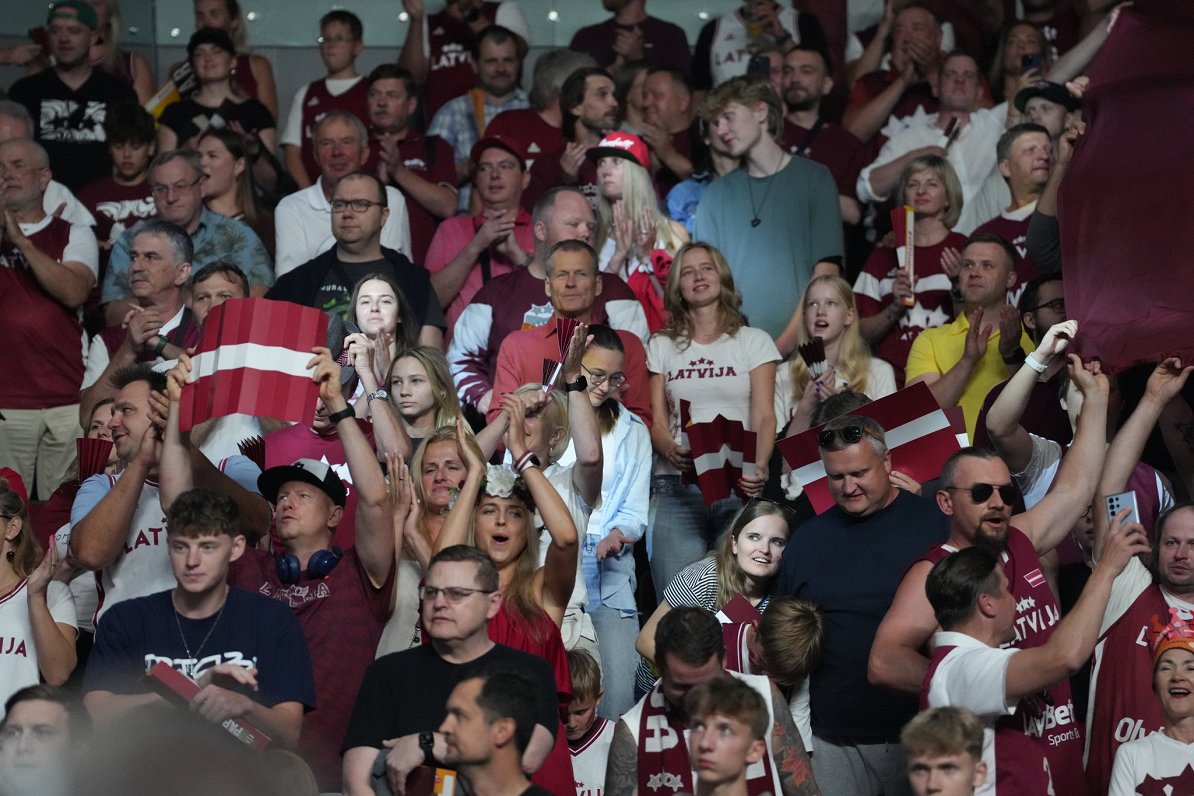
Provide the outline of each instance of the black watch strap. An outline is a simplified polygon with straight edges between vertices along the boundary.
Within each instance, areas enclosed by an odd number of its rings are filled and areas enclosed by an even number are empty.
[[[352,406],[347,406],[347,407],[337,412],[331,413],[328,416],[330,421],[334,424],[338,423],[343,420],[355,417],[355,412]]]
[[[434,767],[436,763],[434,755],[434,733],[430,731],[419,732],[418,740],[419,746],[422,749],[424,757],[424,765]]]
[[[576,380],[572,382],[567,382],[563,385],[566,392],[582,392],[587,389],[588,385],[586,377],[583,374],[578,376]]]

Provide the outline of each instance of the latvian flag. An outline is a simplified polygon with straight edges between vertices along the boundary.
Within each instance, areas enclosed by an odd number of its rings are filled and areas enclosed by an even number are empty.
[[[691,450],[695,469],[695,482],[699,486],[705,506],[711,506],[715,501],[729,497],[736,488],[738,479],[744,474],[753,475],[756,470],[754,459],[756,448],[756,434],[745,429],[741,421],[727,419],[719,414],[711,422],[691,423],[689,402],[681,401],[681,445]],[[692,475],[687,480],[692,483]]]
[[[180,429],[185,431],[211,418],[241,413],[293,422],[308,422],[313,415],[318,389],[306,365],[313,357],[312,348],[326,344],[329,319],[322,311],[285,302],[251,298],[229,300],[212,310],[205,323],[199,347],[193,359],[192,381],[184,386],[180,406]]]
[[[717,611],[716,617],[721,625],[726,654],[724,661],[724,669],[749,674],[758,674],[762,672],[754,671],[750,657],[748,637],[752,630],[754,623],[761,619],[761,612],[739,593]]]
[[[937,477],[945,461],[961,447],[953,426],[925,383],[919,383],[865,405],[848,414],[868,416],[878,422],[884,429],[893,468],[922,483]],[[802,485],[816,511],[820,513],[834,505],[828,490],[827,477],[819,454],[818,437],[824,426],[817,426],[777,442],[777,447],[792,470],[792,477]]]

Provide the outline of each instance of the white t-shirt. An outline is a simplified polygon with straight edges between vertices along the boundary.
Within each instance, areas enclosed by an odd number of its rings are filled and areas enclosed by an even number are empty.
[[[1024,497],[1026,509],[1031,509],[1045,497],[1054,483],[1063,455],[1062,446],[1055,441],[1030,433],[1032,448],[1029,462],[1021,472],[1012,474]],[[1154,485],[1157,491],[1158,515],[1173,507],[1173,498],[1159,476],[1154,477]]]
[[[16,691],[26,686],[39,684],[41,678],[32,625],[29,615],[27,582],[23,579],[12,591],[0,598],[0,697],[0,707]],[[74,602],[69,588],[65,584],[52,580],[48,585],[46,598],[51,616],[56,623],[77,626]]]
[[[690,401],[691,422],[710,422],[719,414],[729,420],[741,421],[746,429],[750,431],[750,372],[761,365],[782,360],[771,336],[762,330],[743,326],[734,337],[723,334],[718,340],[708,344],[692,342],[682,351],[670,338],[657,333],[650,338],[647,347],[647,362],[649,373],[663,375],[669,411],[669,431],[673,440],[680,442],[680,401]],[[655,468],[656,474],[676,475],[679,471],[658,456]]]
[[[996,766],[994,743],[994,723],[1001,716],[1014,714],[1015,706],[1007,704],[1005,684],[1007,668],[1011,657],[1021,651],[1016,648],[993,648],[966,634],[948,631],[935,633],[932,646],[956,646],[938,665],[930,682],[927,699],[930,707],[954,706],[968,708],[985,723],[982,759],[987,765],[987,778],[983,786],[975,790],[976,796],[991,796],[995,794]]]
[[[98,280],[99,255],[97,242],[94,233],[90,227],[71,222],[69,239],[58,262],[78,262],[87,267]],[[21,231],[26,235],[32,235],[40,231],[50,224],[53,219],[53,215],[45,215],[40,221],[28,224],[24,223],[19,224]]]
[[[1149,793],[1171,793],[1175,796],[1191,793],[1190,776],[1179,778],[1186,769],[1194,767],[1194,744],[1187,744],[1176,740],[1160,731],[1122,745],[1117,751],[1112,772],[1109,796],[1133,796],[1146,791],[1138,790],[1148,777],[1152,789]]]
[[[790,363],[781,363],[777,369],[776,382],[776,406],[777,432],[782,432],[794,415],[798,407],[799,400],[793,396],[792,375]],[[892,366],[884,360],[871,356],[866,389],[863,393],[873,400],[892,394],[897,390]],[[849,385],[843,379],[838,379],[838,389],[847,389]]]

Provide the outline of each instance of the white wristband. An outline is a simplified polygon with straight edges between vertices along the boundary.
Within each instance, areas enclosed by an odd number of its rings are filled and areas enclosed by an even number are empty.
[[[1047,364],[1042,364],[1039,360],[1035,358],[1035,352],[1025,357],[1024,364],[1039,374],[1043,374],[1047,370],[1048,366]]]

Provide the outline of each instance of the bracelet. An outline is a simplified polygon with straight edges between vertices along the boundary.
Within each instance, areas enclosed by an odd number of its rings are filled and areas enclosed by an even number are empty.
[[[328,418],[334,424],[336,424],[343,420],[355,417],[355,412],[352,406],[348,406],[345,408],[334,413],[329,413]]]
[[[1035,352],[1026,356],[1023,363],[1039,374],[1043,374],[1047,370],[1048,366],[1047,364],[1042,364],[1035,356]]]
[[[527,468],[540,466],[540,462],[537,456],[532,451],[526,451],[523,455],[518,458],[514,464],[514,470],[521,475]]]
[[[160,358],[164,356],[165,349],[168,344],[167,338],[163,335],[158,335],[158,342],[153,349],[155,356]]]

